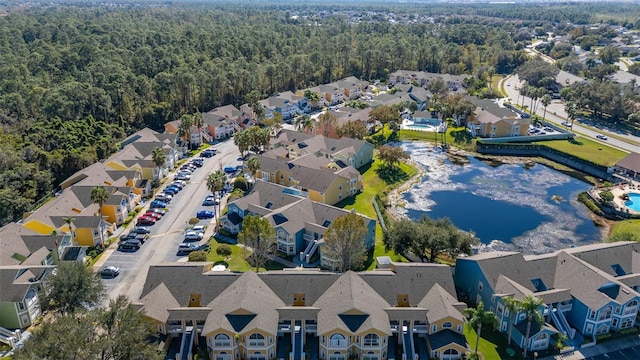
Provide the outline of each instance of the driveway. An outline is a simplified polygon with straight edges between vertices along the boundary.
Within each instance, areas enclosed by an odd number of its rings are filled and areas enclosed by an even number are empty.
[[[150,237],[137,252],[127,253],[116,250],[117,244],[112,244],[94,267],[95,271],[104,265],[114,265],[121,269],[119,276],[113,279],[103,279],[108,297],[113,299],[120,295],[126,295],[131,301],[135,301],[139,298],[150,265],[170,262],[185,261],[187,256],[177,256],[177,249],[184,237],[184,232],[190,218],[194,218],[199,210],[212,208],[201,206],[202,200],[210,193],[206,186],[206,180],[209,174],[228,164],[238,164],[239,151],[232,141],[230,140],[213,146],[217,151],[217,155],[210,158],[204,158],[204,166],[194,171],[191,180],[172,200],[168,206],[169,210],[164,217],[151,227]],[[209,229],[201,243],[206,242],[211,234],[217,218],[200,220],[200,225],[208,225]],[[170,179],[166,180],[165,184],[170,184]],[[174,174],[168,175],[171,179]]]

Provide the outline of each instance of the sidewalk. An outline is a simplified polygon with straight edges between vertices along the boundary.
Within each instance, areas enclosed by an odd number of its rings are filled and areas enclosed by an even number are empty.
[[[632,336],[617,340],[613,340],[587,348],[575,350],[576,351],[562,355],[558,355],[551,357],[541,358],[538,360],[577,360],[584,359],[600,355],[607,354],[620,350],[636,346],[640,346],[640,335]]]

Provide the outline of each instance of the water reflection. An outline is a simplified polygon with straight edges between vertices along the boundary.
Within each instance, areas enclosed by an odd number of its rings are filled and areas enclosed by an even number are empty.
[[[460,164],[451,162],[444,154],[433,153],[428,145],[418,143],[406,143],[401,146],[411,154],[411,158],[426,169],[424,178],[403,195],[406,206],[392,210],[415,220],[426,214],[433,218],[448,217],[461,229],[475,232],[484,244],[481,250],[516,250],[528,253],[546,253],[571,246],[599,241],[601,237],[600,230],[594,224],[585,208],[576,201],[577,194],[590,188],[588,184],[542,165],[538,165],[528,168],[522,164],[489,165],[474,158],[468,158]]]

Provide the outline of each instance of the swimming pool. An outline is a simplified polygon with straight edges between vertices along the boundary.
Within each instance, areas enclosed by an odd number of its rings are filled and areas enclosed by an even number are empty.
[[[629,200],[625,202],[625,206],[632,210],[639,212],[640,212],[640,194],[636,193],[629,193]]]

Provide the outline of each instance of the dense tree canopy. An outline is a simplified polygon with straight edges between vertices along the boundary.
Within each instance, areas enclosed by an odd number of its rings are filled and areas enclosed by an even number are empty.
[[[249,103],[255,116],[261,118],[264,114],[258,100],[283,90],[296,90],[327,83],[352,75],[367,80],[386,80],[391,72],[400,69],[421,70],[473,76],[494,72],[507,74],[525,61],[524,43],[533,35],[555,30],[586,41],[612,38],[611,28],[570,27],[566,22],[585,24],[598,19],[595,14],[601,14],[610,24],[619,23],[631,28],[640,24],[637,9],[623,4],[619,6],[555,4],[542,7],[535,11],[524,11],[524,5],[432,5],[418,8],[411,5],[378,3],[356,4],[300,4],[294,11],[291,4],[262,3],[251,7],[230,3],[145,5],[112,7],[85,4],[65,5],[57,4],[37,5],[0,17],[0,198],[0,225],[18,219],[54,190],[59,183],[78,170],[112,153],[125,135],[146,126],[160,131],[167,121],[209,110],[220,105]],[[392,23],[379,14],[392,12],[411,21]],[[350,19],[347,9],[360,12],[360,22]],[[318,94],[310,92],[305,94],[313,104],[318,101]]]

